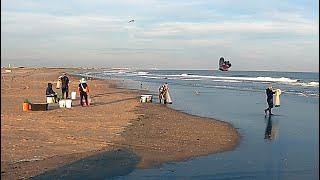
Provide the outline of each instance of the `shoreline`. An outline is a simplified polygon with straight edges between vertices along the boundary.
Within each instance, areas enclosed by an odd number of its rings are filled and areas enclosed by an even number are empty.
[[[167,112],[168,111],[175,112],[192,118],[196,118],[200,120],[201,121],[206,121],[209,123],[219,123],[227,125],[230,129],[236,130],[236,128],[234,128],[232,124],[219,119],[202,116],[190,114],[182,111],[183,110],[177,110],[173,108],[167,106],[163,104],[152,102],[153,103],[148,103],[142,104],[138,107],[141,108],[141,106],[149,108],[165,108]],[[239,145],[241,137],[241,136],[237,130],[236,132],[238,138],[236,143],[222,149],[216,150],[213,152],[209,152],[192,156],[186,157],[182,157],[177,159],[162,161],[145,165],[139,165],[138,168],[141,168],[145,169],[154,167],[159,166],[164,163],[178,162],[187,161],[194,158],[201,156],[206,156],[212,154],[229,151],[232,150]],[[122,87],[121,82],[116,80],[111,80],[115,83],[113,84],[116,89],[124,89],[130,91],[136,91],[141,94],[151,93],[152,94],[150,90],[129,89],[125,87]],[[83,76],[83,77],[96,79],[109,81],[110,79],[98,78],[100,77]],[[126,128],[126,129],[122,134],[126,134],[126,131],[135,129],[137,127],[134,125]],[[133,132],[126,135],[128,137],[132,136]],[[124,146],[128,148],[128,144],[122,144],[122,146]],[[140,147],[131,144],[130,146],[136,147]],[[131,120],[135,122],[136,124],[136,120]],[[145,114],[147,113],[142,111],[143,113]],[[147,107],[151,105],[152,107]],[[153,113],[150,115],[154,115]],[[146,119],[144,117],[144,119],[142,121]],[[136,148],[132,148],[130,149],[134,149]],[[158,150],[162,150],[160,149],[158,148]],[[138,150],[133,150],[136,151]]]
[[[167,162],[173,162],[184,161],[195,157],[207,155],[234,149],[238,144],[240,140],[240,135],[231,124],[218,120],[192,115],[158,104],[153,103],[139,104],[139,91],[131,90],[117,87],[114,80],[93,78],[88,84],[96,91],[91,95],[94,100],[92,107],[81,108],[76,101],[74,108],[69,112],[58,109],[54,109],[39,113],[34,112],[22,113],[19,101],[14,104],[20,112],[16,113],[1,108],[1,128],[2,134],[8,134],[1,137],[7,142],[2,144],[1,153],[2,160],[1,177],[5,178],[8,177],[32,177],[41,174],[48,175],[53,174],[63,167],[67,167],[77,162],[81,159],[85,159],[103,152],[112,152],[120,149],[136,159],[133,169],[138,168],[148,168],[160,165]],[[93,117],[78,118],[74,116],[71,121],[74,122],[78,121],[82,128],[74,128],[70,122],[65,122],[66,117],[59,117],[56,127],[61,126],[61,120],[66,128],[56,135],[58,139],[51,140],[49,145],[56,144],[62,139],[62,134],[70,139],[70,135],[63,134],[67,130],[73,133],[72,142],[64,140],[62,144],[50,154],[45,152],[43,146],[44,140],[38,140],[38,147],[31,143],[25,137],[23,132],[15,131],[20,135],[17,137],[10,137],[10,129],[20,121],[27,123],[32,117],[27,114],[36,114],[37,118],[42,119],[45,114],[55,117],[62,112],[66,112],[70,114],[79,113],[85,109]],[[49,73],[51,76],[46,79],[28,79],[34,81],[34,86],[45,81],[54,81],[63,70],[79,71],[79,69],[39,68],[24,68],[13,71],[25,71],[32,70],[31,75],[23,77],[22,80],[27,81],[29,76],[34,76],[34,71],[39,71],[44,74]],[[36,152],[42,152],[44,157],[43,160],[13,163],[20,159],[29,159],[23,154],[31,148],[40,149]],[[8,147],[4,149],[3,145],[12,147],[14,144],[22,148],[15,156]],[[52,134],[50,125],[43,124],[44,130],[38,129],[37,132],[48,131]],[[1,93],[2,97],[6,96],[10,97],[14,96],[9,92],[2,89]],[[32,97],[40,101],[43,88]],[[94,118],[99,118],[99,122],[95,123],[88,122],[86,118],[90,120]],[[85,128],[87,126],[92,127],[92,132],[88,133]],[[73,146],[77,146],[82,150],[72,151]],[[106,130],[115,134],[105,136]],[[203,131],[199,132],[194,129],[195,125]],[[35,137],[34,132],[29,132],[28,136]],[[10,121],[11,125],[8,131],[8,125],[5,121]],[[124,111],[117,112],[122,107],[126,107]],[[76,81],[73,74],[70,82]],[[23,90],[29,90],[34,87],[30,86],[28,89],[26,86]],[[6,153],[16,157],[10,159]],[[22,84],[21,79],[17,78],[16,81],[21,81],[16,84]],[[115,108],[107,112],[103,112],[109,108]],[[22,123],[19,128],[26,128],[22,125],[28,125]],[[99,112],[106,116],[100,118]],[[109,116],[110,122],[104,119]],[[6,103],[1,100],[2,106]],[[81,137],[77,137],[80,131]],[[57,146],[53,146],[50,148],[57,148]],[[90,143],[91,140],[96,142]],[[36,154],[31,152],[30,155]],[[120,118],[122,122],[118,122]],[[114,157],[113,153],[110,157]],[[31,144],[34,146],[27,146]],[[109,124],[115,123],[116,125]]]

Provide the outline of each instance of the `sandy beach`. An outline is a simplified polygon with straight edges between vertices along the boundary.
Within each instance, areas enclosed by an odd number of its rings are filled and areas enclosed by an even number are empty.
[[[104,152],[116,152],[114,151],[130,152],[128,158],[135,158],[134,168],[147,168],[167,162],[182,161],[193,157],[231,150],[238,144],[240,137],[236,130],[229,124],[217,120],[189,115],[156,103],[139,103],[139,96],[142,92],[118,88],[115,81],[93,79],[87,80],[91,90],[90,95],[93,102],[90,107],[81,107],[79,103],[79,97],[74,101],[72,109],[61,109],[56,105],[50,105],[48,111],[22,111],[22,103],[26,98],[33,102],[45,102],[45,91],[48,82],[55,83],[59,75],[63,72],[71,72],[78,71],[78,69],[30,68],[18,68],[9,73],[1,69],[1,178],[6,179],[14,179],[34,177],[43,173],[53,171],[61,167]],[[69,76],[71,81],[69,93],[77,90],[79,77]],[[114,154],[110,153],[108,157],[112,158]],[[56,93],[61,91],[55,88]]]

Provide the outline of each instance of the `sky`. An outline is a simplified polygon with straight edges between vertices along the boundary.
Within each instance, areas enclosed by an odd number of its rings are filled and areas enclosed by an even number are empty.
[[[313,0],[194,0],[187,1],[181,0],[69,0],[2,0],[1,5],[1,65],[24,66],[67,67],[123,67],[143,69],[155,68],[162,69],[218,69],[219,58],[223,57],[232,63],[231,70],[241,70],[304,71],[319,72],[319,1]],[[136,21],[128,23],[132,18]]]

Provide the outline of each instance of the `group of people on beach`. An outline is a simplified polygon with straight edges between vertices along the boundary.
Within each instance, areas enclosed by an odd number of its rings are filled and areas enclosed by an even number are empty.
[[[59,102],[60,99],[68,99],[69,97],[69,85],[70,81],[69,78],[66,73],[63,73],[62,75],[58,77],[58,79],[56,89],[61,89],[61,97],[58,97],[58,95],[53,89],[53,84],[49,82],[46,91],[46,97],[53,97],[55,103]],[[80,95],[80,102],[81,106],[84,106],[84,102],[86,106],[89,106],[88,96],[89,91],[89,87],[86,79],[82,77],[78,86],[78,91]],[[167,82],[160,86],[159,91],[159,99],[161,105],[162,101],[165,104],[171,104],[172,102],[171,96],[170,96],[168,83]]]
[[[56,89],[61,89],[61,97],[58,97],[57,93],[53,90],[53,84],[49,82],[46,90],[46,97],[52,97],[54,98],[54,102],[59,102],[60,99],[68,99],[69,97],[69,82],[70,84],[69,77],[65,74],[67,73],[64,73],[60,76],[59,76]],[[78,86],[78,91],[80,95],[80,102],[81,106],[84,106],[84,102],[86,106],[89,106],[88,96],[89,91],[89,87],[85,78],[81,78],[80,82]]]
[[[89,87],[85,78],[81,78],[80,82],[78,86],[78,91],[80,95],[80,102],[81,106],[84,106],[84,102],[86,106],[89,106],[88,95],[89,91]],[[61,87],[61,92],[62,94],[61,99],[68,99],[69,95],[69,84],[70,82],[68,77],[65,72],[58,78],[57,87],[55,88],[60,89]],[[170,96],[168,83],[167,82],[165,83],[159,87],[159,99],[161,105],[162,101],[165,104],[171,104],[172,102],[171,96]],[[276,91],[272,89],[274,88],[270,85],[269,86],[266,90],[267,102],[268,106],[264,111],[266,116],[268,111],[269,112],[269,116],[273,115],[272,112],[272,108],[274,107],[273,100],[273,95],[274,95]],[[46,96],[49,97],[54,97],[56,103],[60,100],[60,99],[57,94],[53,89],[53,84],[48,82],[48,86],[46,90]]]

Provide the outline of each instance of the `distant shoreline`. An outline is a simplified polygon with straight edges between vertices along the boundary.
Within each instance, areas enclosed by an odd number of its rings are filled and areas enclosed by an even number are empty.
[[[58,76],[64,71],[71,72],[79,69],[43,68],[23,68],[14,70],[10,73],[4,73],[2,68],[2,85],[1,94],[2,98],[1,119],[2,143],[1,178],[10,178],[34,177],[45,172],[44,176],[51,177],[58,177],[61,169],[71,167],[82,159],[84,160],[102,152],[120,151],[128,153],[129,157],[137,157],[133,168],[148,168],[168,162],[182,161],[194,157],[230,150],[236,147],[240,139],[238,132],[228,123],[221,121],[191,115],[171,109],[163,105],[151,103],[140,104],[139,99],[139,91],[117,88],[115,81],[92,79],[87,82],[91,88],[93,103],[91,107],[80,107],[78,100],[74,101],[74,106],[71,110],[56,108],[41,112],[22,112],[21,104],[26,97],[35,102],[44,102],[44,92],[47,82],[55,82]],[[79,79],[72,75],[70,90],[75,91]],[[110,177],[114,175],[101,173],[101,177]],[[67,175],[73,177],[72,173]],[[115,155],[110,154],[110,158]]]

